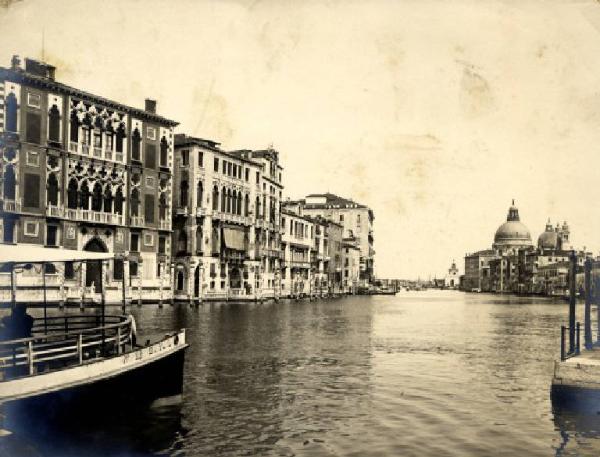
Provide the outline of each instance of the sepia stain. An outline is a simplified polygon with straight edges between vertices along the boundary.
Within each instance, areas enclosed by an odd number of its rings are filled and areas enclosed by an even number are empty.
[[[212,82],[206,95],[197,87],[193,90],[192,99],[192,106],[199,107],[200,117],[196,123],[196,133],[202,136],[209,132],[212,137],[219,138],[219,142],[226,142],[232,139],[234,130],[229,119],[229,109],[227,100],[222,96],[214,92]]]
[[[8,8],[16,3],[19,3],[23,1],[24,0],[0,0],[0,8],[8,9]]]
[[[494,101],[491,89],[489,83],[481,74],[477,72],[474,66],[462,62],[458,62],[463,65],[463,70],[460,85],[460,103],[463,113],[467,116],[472,118],[484,115],[491,111],[494,105]]]
[[[542,44],[537,48],[536,55],[538,59],[540,59],[544,58],[547,50],[548,49],[547,46]]]
[[[258,37],[258,43],[265,54],[265,64],[269,72],[273,72],[280,68],[280,64],[284,57],[294,51],[300,42],[301,36],[298,26],[290,27],[286,27],[283,35],[277,28],[280,24],[274,25],[271,21],[266,21],[261,28]],[[272,39],[275,35],[278,39]]]
[[[51,52],[52,51],[45,50],[44,55],[44,61],[56,67],[56,79],[70,79],[80,74],[80,71],[75,72],[74,68],[68,61],[64,60],[57,55]]]

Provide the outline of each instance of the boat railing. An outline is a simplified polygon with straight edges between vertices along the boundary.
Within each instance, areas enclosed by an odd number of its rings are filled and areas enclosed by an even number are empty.
[[[83,364],[90,360],[121,354],[127,345],[132,343],[132,318],[128,316],[105,316],[103,326],[101,316],[69,316],[47,318],[45,323],[34,322],[33,332],[35,336],[19,339],[0,341],[0,379],[27,376]]]

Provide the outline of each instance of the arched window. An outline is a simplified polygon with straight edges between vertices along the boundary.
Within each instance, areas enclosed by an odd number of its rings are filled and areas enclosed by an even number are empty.
[[[248,217],[249,215],[249,197],[247,193],[245,196],[245,216]]]
[[[6,130],[9,132],[17,132],[17,113],[18,107],[17,100],[15,94],[11,92],[6,98],[5,102],[6,110]]]
[[[55,103],[51,108],[49,112],[49,140],[55,142],[60,142],[60,113]]]
[[[107,185],[104,194],[104,212],[111,213],[112,211],[113,196],[112,195],[112,189],[110,185]]]
[[[121,122],[118,127],[116,133],[116,137],[115,148],[116,152],[123,152],[123,140],[125,137],[125,128],[124,123]]]
[[[221,191],[221,212],[225,212],[226,211],[226,207],[227,193],[225,188],[223,187]]]
[[[178,238],[178,243],[177,248],[178,246],[178,252],[186,252],[187,250],[187,236],[184,229],[181,229]]]
[[[48,176],[47,185],[47,200],[48,204],[56,206],[58,205],[58,181],[54,173],[50,173]]]
[[[163,136],[160,143],[160,166],[167,166],[168,156],[168,144],[166,139],[165,136]]]
[[[218,210],[219,196],[219,191],[217,186],[215,186],[213,187],[212,208],[215,212],[216,211]]]
[[[79,195],[80,197],[80,202],[79,204],[80,208],[87,210],[89,209],[89,199],[90,193],[86,179],[81,182]]]
[[[183,180],[180,185],[180,207],[184,207],[188,205],[188,184],[187,180]]]
[[[11,200],[15,200],[16,196],[16,180],[14,167],[10,165],[5,168],[3,179],[4,177],[3,190],[3,195],[4,199]]]
[[[198,224],[196,231],[196,251],[198,252],[202,252],[203,250],[203,237],[202,226]]]
[[[242,193],[240,192],[238,192],[237,199],[237,215],[242,215]]]
[[[138,216],[139,214],[139,210],[140,198],[138,189],[133,189],[131,193],[131,216]]]
[[[135,160],[140,161],[140,148],[141,138],[140,133],[137,127],[136,128],[133,133],[132,138],[132,159]]]
[[[219,245],[220,247],[219,238],[219,231],[218,227],[213,227],[212,232],[212,243],[211,249],[212,247],[212,254],[219,254],[220,252]]]
[[[233,214],[237,214],[237,191],[234,190],[232,193],[231,198],[232,201],[231,206],[231,211]]]
[[[123,204],[124,198],[121,187],[119,187],[116,192],[114,202],[114,210],[116,214],[118,214],[122,215],[123,213]]]
[[[79,134],[79,127],[80,123],[77,115],[75,110],[73,110],[72,112],[71,110],[70,123],[70,141],[73,142],[77,143],[78,142]]]
[[[255,216],[257,219],[260,218],[260,206],[261,206],[260,202],[260,198],[258,195],[256,198]]]
[[[68,208],[72,209],[76,209],[78,205],[78,186],[76,178],[72,178],[69,182],[68,186],[67,195],[67,204]]]
[[[197,199],[196,204],[198,207],[202,207],[203,205],[203,186],[202,181],[199,181],[197,187]]]
[[[231,190],[229,189],[227,189],[226,209],[226,212],[229,213],[231,212],[231,203],[232,199]]]
[[[90,208],[94,211],[102,211],[102,206],[103,196],[102,187],[100,183],[95,183],[94,188],[93,186],[92,201],[92,208]]]
[[[167,216],[167,204],[166,195],[164,192],[160,194],[159,201],[159,216],[160,220],[166,220]]]
[[[177,273],[177,290],[179,291],[183,291],[184,287],[184,272],[181,270],[180,269]]]

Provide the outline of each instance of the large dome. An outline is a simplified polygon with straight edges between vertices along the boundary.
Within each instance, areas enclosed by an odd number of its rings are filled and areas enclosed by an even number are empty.
[[[494,240],[495,244],[514,245],[531,245],[531,236],[529,231],[525,225],[519,221],[507,221],[498,228],[495,234]]]
[[[523,223],[520,222],[518,210],[514,205],[514,200],[512,205],[509,209],[507,221],[500,226],[495,233],[494,242],[494,248],[503,247],[532,246],[530,231]]]
[[[546,231],[539,235],[538,242],[538,247],[542,249],[549,249],[554,250],[558,249],[558,233],[553,231]]]

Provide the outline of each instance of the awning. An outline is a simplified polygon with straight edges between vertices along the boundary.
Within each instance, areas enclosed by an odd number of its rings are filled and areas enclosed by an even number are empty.
[[[245,251],[244,234],[243,230],[234,229],[225,227],[223,228],[224,242],[226,248],[240,251]]]
[[[114,253],[91,252],[87,251],[75,250],[56,248],[47,248],[39,246],[18,244],[20,245],[8,245],[0,244],[0,263],[26,263],[59,262],[110,259],[114,258]]]

